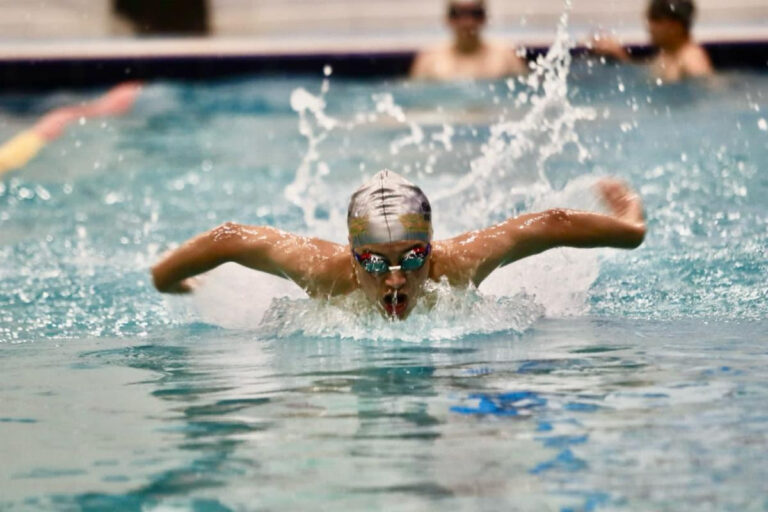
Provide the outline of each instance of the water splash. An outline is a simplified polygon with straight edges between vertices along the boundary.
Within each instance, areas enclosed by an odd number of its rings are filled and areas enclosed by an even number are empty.
[[[567,31],[570,7],[569,1],[568,8],[560,20],[555,41],[546,54],[538,58],[531,66],[531,74],[518,80],[527,89],[515,94],[515,107],[530,107],[521,120],[502,121],[491,127],[491,133],[482,150],[482,154],[471,163],[471,170],[453,186],[437,194],[434,198],[439,210],[444,203],[454,207],[456,203],[464,205],[454,222],[462,222],[462,229],[470,229],[489,219],[501,219],[517,213],[518,208],[531,206],[532,202],[553,191],[544,166],[553,156],[560,155],[569,144],[577,149],[579,162],[589,158],[589,151],[581,144],[576,128],[577,123],[596,119],[596,111],[590,107],[573,106],[569,101],[567,81],[572,60],[570,50],[573,45]],[[516,90],[516,82],[512,80],[506,82],[511,94]]]
[[[290,100],[291,108],[299,114],[299,131],[307,140],[308,145],[307,150],[295,174],[294,181],[285,188],[284,195],[292,203],[302,209],[306,226],[321,236],[333,226],[340,224],[341,211],[330,201],[337,196],[329,188],[325,178],[330,174],[330,168],[321,158],[319,146],[340,123],[326,114],[324,97],[330,88],[326,77],[320,95],[314,96],[302,87],[293,91]]]
[[[471,335],[479,335],[503,332],[524,332],[543,314],[543,308],[525,294],[509,297],[494,297],[482,294],[475,289],[455,289],[446,282],[429,284],[426,290],[427,298],[418,303],[409,317],[403,321],[386,318],[371,308],[369,302],[362,292],[358,291],[349,295],[320,301],[309,299],[275,298],[258,326],[259,334],[269,338],[285,338],[299,336],[361,340],[397,340],[413,342],[459,339]]]

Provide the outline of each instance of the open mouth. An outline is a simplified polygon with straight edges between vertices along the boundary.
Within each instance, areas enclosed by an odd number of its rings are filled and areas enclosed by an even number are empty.
[[[408,299],[407,295],[400,293],[387,293],[382,300],[382,306],[388,315],[393,316],[401,317],[404,313],[407,307]]]

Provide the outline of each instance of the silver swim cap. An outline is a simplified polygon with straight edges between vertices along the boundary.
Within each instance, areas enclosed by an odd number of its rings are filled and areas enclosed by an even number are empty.
[[[429,202],[422,190],[396,173],[388,170],[382,170],[353,194],[350,201],[348,213],[348,228],[352,247],[370,244],[387,243],[405,240],[429,242],[432,236],[431,209]]]

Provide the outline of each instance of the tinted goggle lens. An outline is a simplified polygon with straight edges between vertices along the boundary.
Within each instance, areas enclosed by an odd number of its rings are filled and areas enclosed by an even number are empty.
[[[371,253],[364,253],[361,255],[353,252],[355,257],[366,272],[376,275],[387,274],[390,270],[390,265],[386,259],[379,255]],[[412,249],[403,255],[400,260],[399,270],[407,271],[414,271],[420,269],[425,263],[432,247],[429,244],[425,247]]]
[[[427,251],[422,249],[422,250],[413,249],[404,255],[400,262],[401,269],[405,271],[412,271],[420,269],[425,263],[427,256]]]
[[[375,255],[368,255],[368,258],[364,257],[363,261],[361,263],[364,269],[368,272],[374,274],[383,274],[389,272],[389,265],[384,259],[379,256]]]

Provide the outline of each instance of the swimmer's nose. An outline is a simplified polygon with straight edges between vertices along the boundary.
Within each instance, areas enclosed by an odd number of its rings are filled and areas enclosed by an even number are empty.
[[[401,270],[392,270],[386,274],[385,283],[388,287],[396,290],[404,286],[406,282],[405,273]]]

